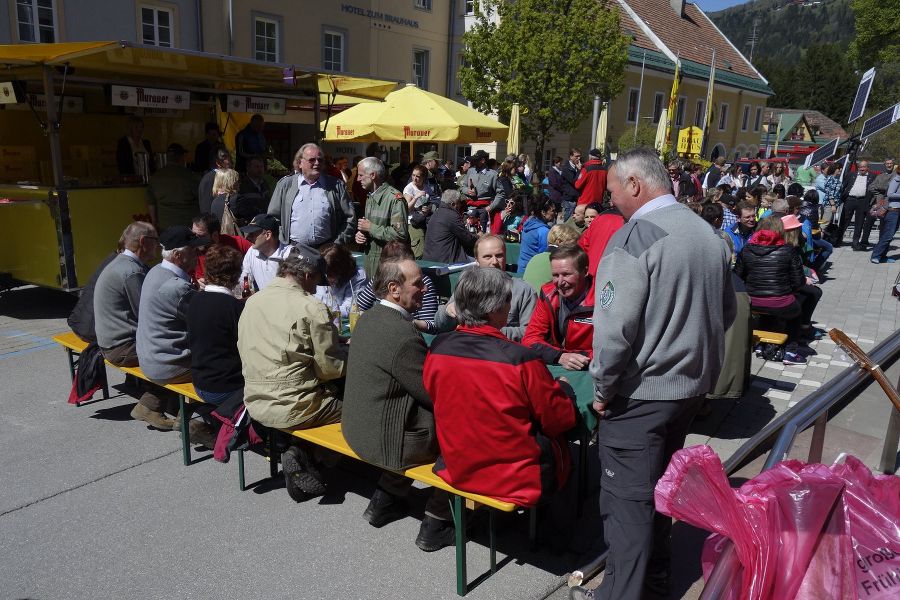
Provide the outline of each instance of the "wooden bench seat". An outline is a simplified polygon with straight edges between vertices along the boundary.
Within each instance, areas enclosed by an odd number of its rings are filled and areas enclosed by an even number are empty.
[[[788,336],[784,333],[766,331],[754,329],[752,334],[753,346],[759,343],[767,343],[777,345],[783,345],[787,342]]]

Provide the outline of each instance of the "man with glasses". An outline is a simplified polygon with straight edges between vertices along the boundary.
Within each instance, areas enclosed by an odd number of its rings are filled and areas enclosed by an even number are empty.
[[[356,213],[344,183],[340,180],[323,173],[324,155],[320,147],[313,143],[307,143],[300,148],[295,156],[294,164],[299,167],[299,172],[282,178],[276,186],[266,212],[279,217],[281,224],[279,236],[282,243],[300,243],[316,248],[330,242],[341,244],[351,242],[356,231]]]

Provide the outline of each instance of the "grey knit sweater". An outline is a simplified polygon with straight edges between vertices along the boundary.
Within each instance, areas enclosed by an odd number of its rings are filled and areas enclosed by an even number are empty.
[[[178,376],[191,367],[191,359],[186,320],[188,306],[195,292],[192,284],[159,264],[150,269],[144,280],[141,293],[136,341],[136,347],[141,369],[148,378],[161,381]]]
[[[684,205],[674,204],[650,212],[625,224],[610,240],[596,274],[594,357],[590,367],[598,394],[607,399],[617,395],[640,400],[672,401],[705,394],[713,389],[722,366],[725,330],[735,317],[735,300],[726,248],[710,226]]]
[[[138,323],[138,312],[142,285],[149,268],[137,259],[122,253],[117,256],[101,273],[94,290],[93,308],[95,316],[98,345],[104,349],[111,349],[130,342],[134,342]]]

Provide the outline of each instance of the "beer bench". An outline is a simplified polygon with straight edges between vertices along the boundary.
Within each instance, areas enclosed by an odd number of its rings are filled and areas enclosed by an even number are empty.
[[[477,494],[465,492],[454,488],[433,472],[433,464],[414,467],[398,473],[421,483],[444,490],[452,496],[451,508],[455,529],[457,595],[463,596],[497,570],[493,510],[509,513],[518,509],[517,505]],[[469,583],[467,574],[466,547],[468,539],[466,528],[468,510],[476,510],[482,507],[488,508],[490,569]],[[359,461],[364,462],[347,444],[339,423],[302,430],[276,430],[286,435],[300,439]],[[204,403],[197,394],[192,383],[180,383],[161,386],[177,394],[179,399],[183,460],[186,466],[192,464],[186,403]],[[54,342],[64,347],[67,353],[70,373],[73,380],[78,356],[89,345],[72,332],[66,332],[52,337]],[[274,432],[269,435],[268,451],[271,477],[277,477],[279,457]],[[106,361],[106,364],[123,372],[152,383],[143,373],[139,367],[120,367]],[[244,449],[237,449],[240,489],[245,491]],[[530,513],[529,538],[533,545],[536,532],[536,510],[532,509]],[[104,387],[104,399],[108,398],[108,391]]]

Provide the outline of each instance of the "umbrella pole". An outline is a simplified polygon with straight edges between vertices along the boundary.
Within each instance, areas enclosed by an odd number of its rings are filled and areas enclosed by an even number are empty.
[[[409,148],[410,162],[413,163],[417,162],[416,159],[414,152],[414,143],[411,139],[409,143]]]

